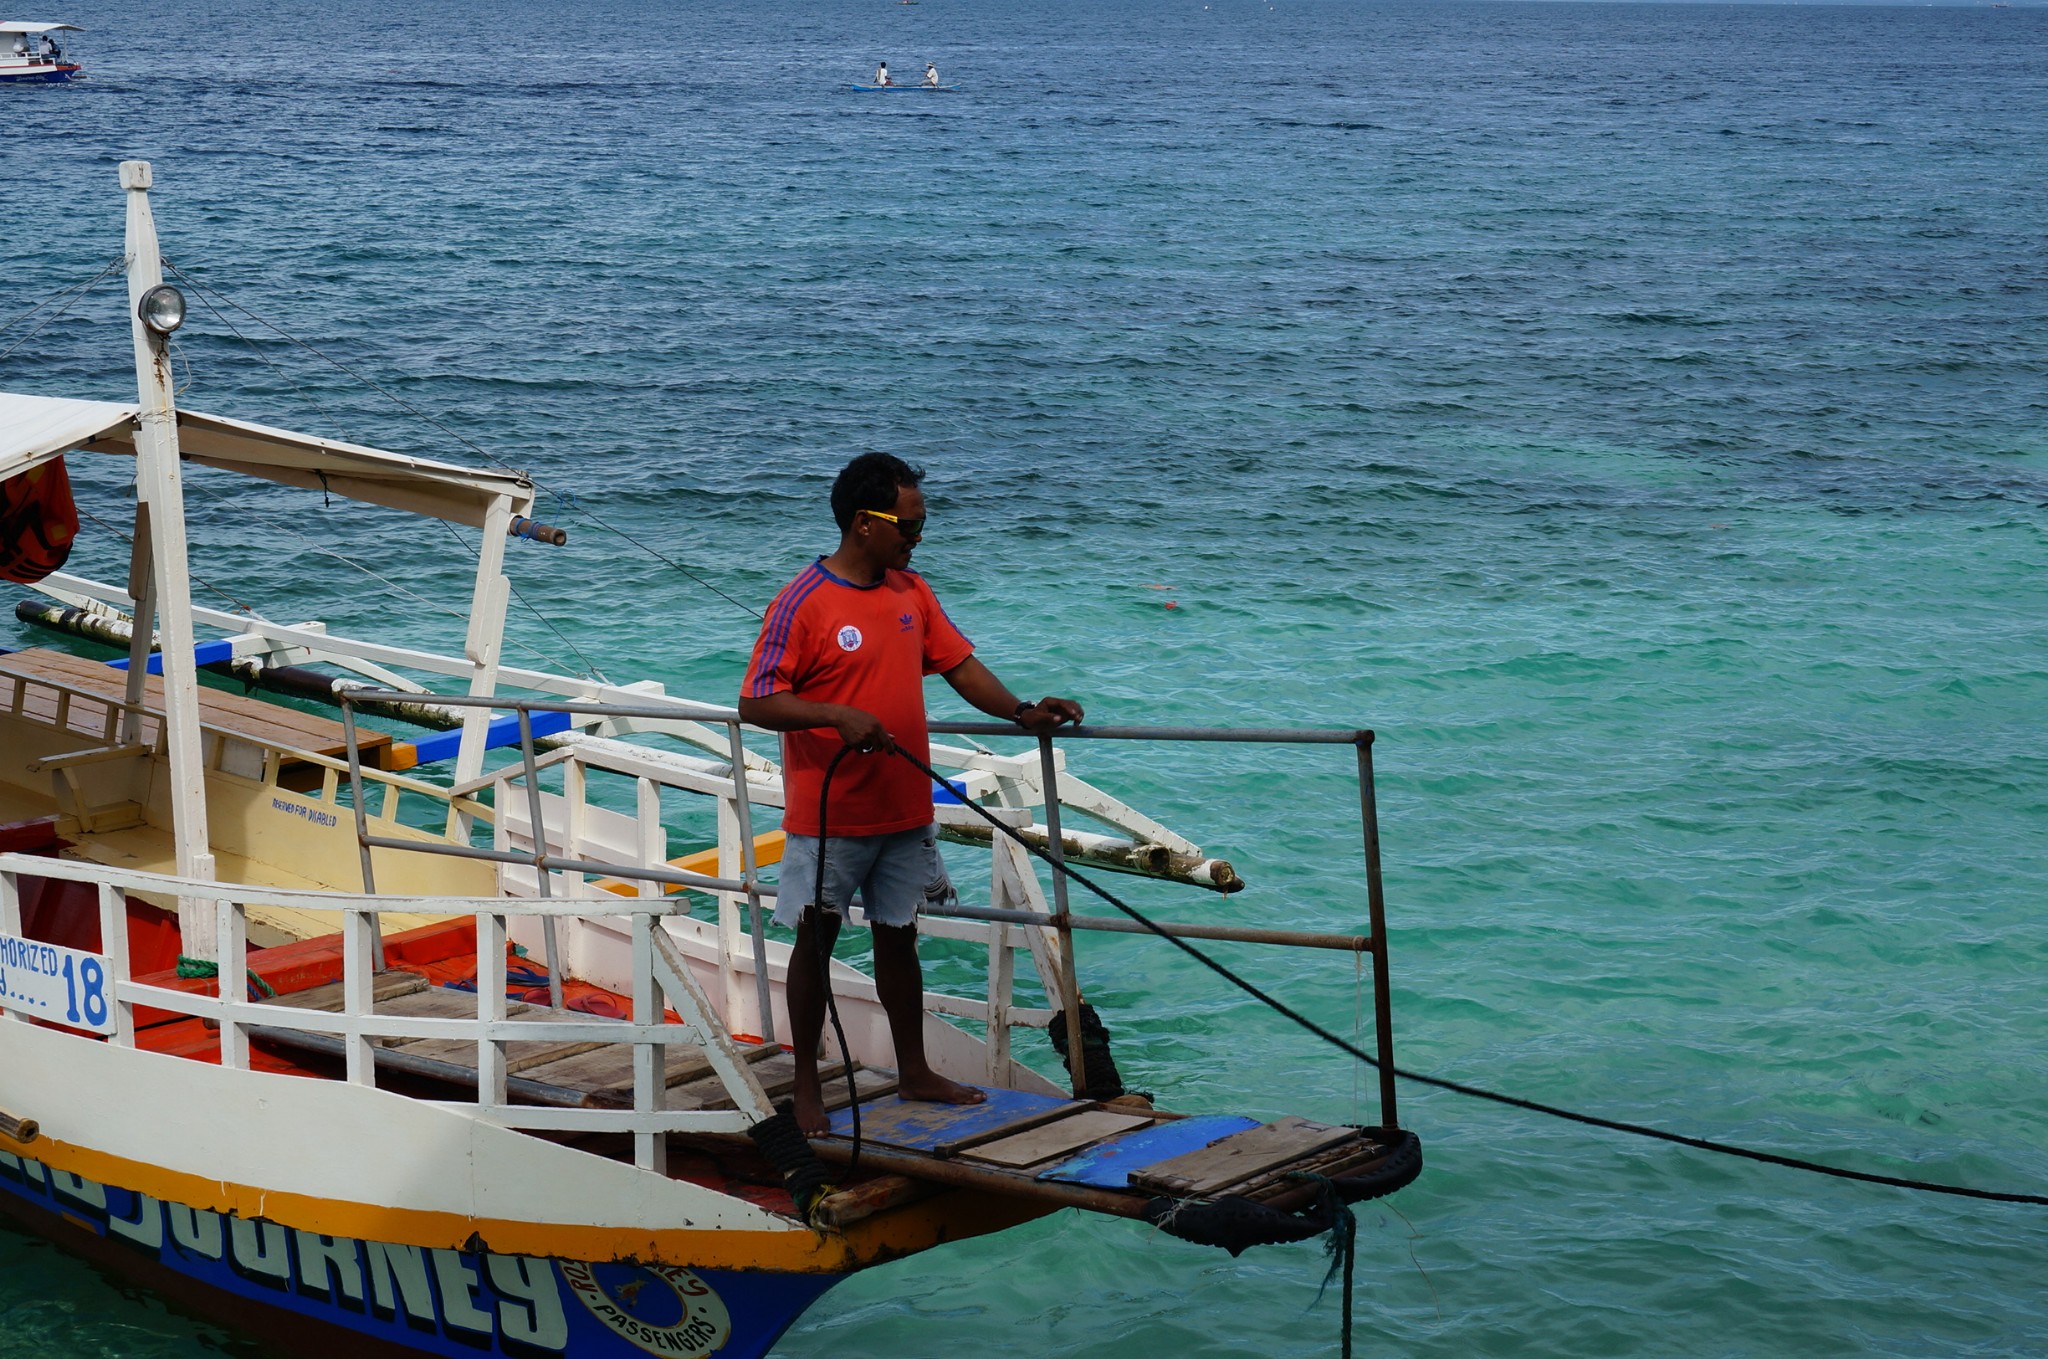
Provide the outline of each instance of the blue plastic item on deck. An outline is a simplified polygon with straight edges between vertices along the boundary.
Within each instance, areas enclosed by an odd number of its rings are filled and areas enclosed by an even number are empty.
[[[985,1134],[1062,1106],[1081,1107],[1082,1103],[1069,1097],[985,1087],[987,1102],[975,1105],[957,1105],[920,1101],[906,1101],[890,1095],[861,1104],[863,1140],[888,1146],[927,1151]],[[852,1130],[851,1110],[841,1109],[831,1116],[832,1133],[850,1137]],[[834,1086],[828,1081],[825,1086],[828,1094]]]
[[[1036,1178],[1113,1189],[1129,1188],[1129,1174],[1213,1144],[1231,1135],[1259,1126],[1258,1119],[1232,1115],[1205,1115],[1164,1122],[1099,1144],[1040,1173]]]

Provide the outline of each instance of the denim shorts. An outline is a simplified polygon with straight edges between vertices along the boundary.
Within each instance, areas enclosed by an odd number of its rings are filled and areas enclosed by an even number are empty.
[[[847,904],[857,893],[869,923],[896,927],[912,925],[927,902],[938,903],[955,895],[937,848],[937,825],[872,836],[832,836],[827,854],[824,887],[825,906],[845,919]],[[793,929],[816,892],[818,837],[788,834],[779,873],[775,923]]]

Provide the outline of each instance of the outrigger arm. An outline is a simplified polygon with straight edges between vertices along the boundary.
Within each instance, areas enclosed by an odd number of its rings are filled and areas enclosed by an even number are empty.
[[[144,326],[140,308],[145,293],[163,283],[162,264],[148,196],[153,177],[149,161],[123,161],[119,181],[127,193],[126,238],[130,313],[140,405],[135,436],[138,551],[133,571],[146,568],[146,585],[137,595],[139,645],[146,647],[151,630],[146,610],[153,600],[156,632],[162,637],[165,746],[167,750],[176,863],[179,876],[207,882],[217,878],[208,825],[197,694],[198,685],[178,431],[166,342]],[[182,953],[195,958],[219,957],[217,904],[208,898],[180,897],[178,912]],[[128,701],[139,704],[143,696],[143,666],[131,666]]]

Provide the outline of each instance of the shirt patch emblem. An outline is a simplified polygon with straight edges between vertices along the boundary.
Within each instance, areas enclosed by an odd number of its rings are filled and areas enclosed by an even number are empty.
[[[842,650],[850,653],[858,650],[863,642],[863,635],[857,627],[849,624],[842,627],[836,634],[837,643]]]
[[[899,615],[900,631],[907,632],[913,631],[915,627],[915,616],[911,613],[907,612]]]

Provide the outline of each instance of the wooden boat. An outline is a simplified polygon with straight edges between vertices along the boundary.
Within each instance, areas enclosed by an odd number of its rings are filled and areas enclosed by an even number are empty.
[[[66,60],[55,36],[59,32],[81,32],[77,26],[66,23],[0,21],[0,83],[52,83],[68,81],[80,76],[82,68],[75,62]]]
[[[894,84],[883,86],[856,83],[851,88],[858,92],[912,92],[935,93],[956,92],[963,88],[957,84],[930,85],[918,83]]]
[[[944,827],[991,854],[991,903],[939,909],[924,931],[986,947],[988,985],[980,995],[926,994],[926,1048],[938,1069],[986,1090],[985,1105],[950,1107],[895,1098],[887,1025],[864,973],[832,965],[840,1018],[833,1135],[806,1142],[773,1106],[792,1078],[781,989],[789,949],[760,925],[781,833],[754,828],[783,798],[777,766],[744,746],[737,712],[660,691],[509,667],[501,659],[508,536],[561,537],[529,519],[535,488],[522,474],[434,462],[173,407],[164,353],[184,301],[163,283],[143,162],[124,163],[136,403],[0,393],[0,492],[40,513],[36,552],[0,551],[0,567],[37,588],[22,617],[126,650],[112,665],[48,647],[0,655],[0,1208],[76,1251],[300,1354],[758,1357],[810,1303],[851,1272],[1071,1207],[1204,1229],[1209,1240],[1296,1239],[1326,1226],[1335,1200],[1294,1175],[1311,1171],[1353,1196],[1387,1191],[1420,1171],[1415,1141],[1395,1127],[1368,733],[1229,733],[1352,747],[1360,770],[1370,937],[1302,935],[1250,926],[1157,926],[1169,935],[1298,944],[1371,954],[1377,992],[1381,1119],[1375,1128],[1174,1112],[1122,1093],[1099,1026],[1080,1000],[1073,935],[1099,922],[1068,910],[1064,872],[1042,882],[1032,851],[1225,891],[1239,880],[1226,864],[1066,769],[1066,741],[1146,733],[1087,728],[1006,756],[980,744],[933,747],[952,785],[934,811]],[[452,656],[197,606],[190,596],[183,480],[237,474],[482,530],[463,651]],[[125,585],[65,574],[64,457],[134,457],[138,482],[132,567]],[[1015,1058],[1012,1036],[1038,1028],[1072,1034],[1064,1086]],[[673,856],[666,819],[693,799],[717,828],[710,846]],[[1027,1006],[1013,991],[1020,954],[1050,1000]],[[259,691],[332,699],[340,718],[264,698]],[[933,731],[997,739],[1015,728],[939,723]],[[1111,833],[1063,831],[1061,812],[1086,812]],[[202,666],[235,675],[242,692],[201,684]]]

